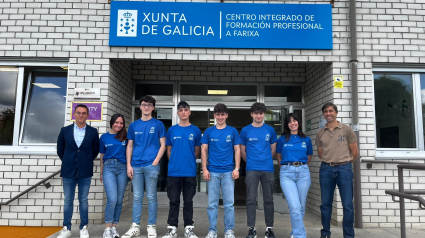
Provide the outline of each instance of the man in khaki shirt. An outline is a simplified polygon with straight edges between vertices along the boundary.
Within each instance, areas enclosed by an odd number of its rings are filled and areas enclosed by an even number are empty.
[[[333,103],[326,103],[322,108],[322,112],[327,122],[325,127],[317,132],[316,141],[318,155],[322,162],[320,170],[320,180],[322,205],[320,206],[322,223],[321,238],[331,238],[330,225],[332,214],[332,206],[334,193],[336,185],[338,186],[343,207],[343,238],[354,238],[355,236],[353,225],[354,221],[353,194],[353,177],[352,164],[358,155],[357,138],[353,130],[349,127],[336,120],[338,109]]]

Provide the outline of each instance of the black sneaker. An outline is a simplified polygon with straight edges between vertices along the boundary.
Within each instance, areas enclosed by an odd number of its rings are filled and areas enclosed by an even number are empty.
[[[246,238],[257,238],[257,236],[256,232],[255,227],[250,227],[249,230],[248,234]]]
[[[267,228],[265,234],[265,238],[275,238],[275,236],[272,228]]]

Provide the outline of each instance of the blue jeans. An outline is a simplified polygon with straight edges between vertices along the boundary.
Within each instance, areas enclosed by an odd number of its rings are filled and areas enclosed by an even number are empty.
[[[63,226],[66,226],[70,231],[71,227],[71,221],[73,213],[73,207],[75,195],[75,189],[78,183],[78,195],[79,203],[80,221],[81,221],[79,229],[81,230],[84,226],[88,224],[88,196],[92,177],[82,178],[73,177],[71,178],[63,178],[64,201],[64,217]]]
[[[307,195],[311,184],[311,180],[310,173],[309,169],[307,165],[302,165],[298,167],[293,166],[289,165],[282,165],[280,171],[280,184],[283,192],[287,201],[290,213],[292,230],[290,234],[297,238],[306,238],[306,233],[304,225],[303,220],[305,213],[305,207]]]
[[[157,220],[157,211],[158,207],[157,200],[157,182],[159,174],[160,169],[160,165],[150,165],[143,167],[133,167],[133,171],[134,173],[132,183],[134,194],[133,204],[132,211],[132,223],[140,224],[143,203],[143,199],[145,187],[146,183],[146,188],[148,203],[148,213],[149,211],[148,225],[155,225]]]
[[[322,162],[320,169],[320,179],[321,195],[322,205],[320,206],[321,212],[321,217],[323,229],[321,231],[322,236],[331,236],[330,227],[332,212],[332,206],[335,187],[338,186],[343,208],[343,238],[354,238],[355,235],[353,226],[354,220],[353,197],[353,177],[352,164],[350,163],[338,166],[330,166]]]
[[[122,204],[127,184],[129,179],[127,175],[127,171],[126,164],[121,163],[115,159],[107,159],[104,164],[103,171],[103,181],[107,198],[107,202],[105,208],[105,224],[111,223],[116,224],[120,221],[119,220],[122,209]]]
[[[210,173],[210,179],[207,183],[208,187],[208,200],[209,204],[207,210],[209,222],[210,224],[209,231],[213,231],[217,233],[216,224],[217,226],[218,209],[220,194],[220,190],[221,188],[224,207],[224,218],[225,232],[230,229],[233,229],[235,225],[234,204],[234,192],[235,182],[232,177],[232,172],[228,172],[224,173]]]

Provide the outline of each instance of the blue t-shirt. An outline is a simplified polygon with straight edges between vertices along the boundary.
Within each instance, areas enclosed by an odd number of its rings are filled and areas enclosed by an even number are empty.
[[[275,130],[271,127],[265,124],[260,127],[255,127],[251,124],[242,129],[240,136],[243,144],[246,148],[246,165],[246,171],[257,171],[274,172],[273,159],[271,151],[270,145],[276,143],[277,137]]]
[[[172,146],[171,153],[169,160],[168,169],[168,176],[177,177],[196,177],[197,170],[195,152],[195,146],[200,146],[202,134],[199,128],[193,125],[182,127],[177,124],[168,129],[166,140],[166,146]]]
[[[160,138],[165,137],[165,128],[162,122],[154,118],[153,118],[148,121],[143,121],[140,119],[130,124],[127,136],[128,140],[134,140],[132,157],[131,164],[132,167],[144,167],[152,164],[156,157],[160,148]]]
[[[222,129],[218,129],[214,126],[209,128],[205,131],[201,140],[202,144],[208,144],[208,163],[207,168],[210,172],[219,173],[223,173],[233,171],[235,165],[233,155],[234,149],[234,145],[238,145],[242,143],[238,132],[234,127],[228,126]]]
[[[277,144],[276,153],[282,153],[282,159],[281,164],[285,164],[297,161],[307,163],[308,161],[308,155],[313,155],[313,149],[311,140],[307,135],[304,139],[297,135],[291,135],[289,141],[287,141],[285,136],[280,137]]]
[[[100,144],[99,153],[104,154],[103,158],[103,162],[104,164],[106,160],[111,158],[116,159],[121,163],[126,164],[126,150],[127,140],[122,141],[122,142],[115,138],[116,134],[112,134],[109,132],[107,132],[100,137]]]

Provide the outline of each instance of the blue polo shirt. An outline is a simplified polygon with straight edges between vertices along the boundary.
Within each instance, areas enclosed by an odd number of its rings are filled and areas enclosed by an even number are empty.
[[[291,135],[289,141],[286,141],[286,136],[281,136],[278,141],[277,145],[276,152],[282,154],[282,159],[281,164],[285,164],[297,161],[307,163],[308,161],[308,155],[313,155],[313,149],[311,140],[307,135],[304,139],[297,135]]]
[[[177,124],[168,129],[166,140],[166,146],[172,146],[171,153],[169,160],[168,169],[168,176],[177,177],[196,177],[197,170],[196,161],[195,151],[195,147],[201,145],[201,139],[202,135],[200,130],[197,126],[191,125],[186,127],[182,127]]]
[[[255,127],[251,124],[242,129],[240,136],[243,144],[246,148],[246,171],[257,171],[274,172],[273,159],[271,151],[270,145],[276,143],[277,137],[275,130],[271,127],[265,124],[260,127]]]
[[[236,129],[230,126],[226,125],[226,127],[218,130],[216,126],[208,128],[204,133],[201,141],[203,145],[204,144],[208,144],[208,163],[207,168],[209,172],[218,173],[223,173],[233,171],[235,164],[233,156],[234,152],[234,145],[238,145],[242,143],[238,132]]]
[[[128,140],[134,140],[132,157],[131,164],[132,167],[144,167],[152,164],[156,157],[160,148],[160,138],[165,137],[165,128],[162,122],[152,117],[149,121],[143,121],[140,119],[130,124],[127,136]]]
[[[109,132],[107,132],[100,137],[100,144],[99,153],[104,154],[103,158],[103,162],[104,164],[107,159],[112,159],[110,158],[117,159],[121,164],[126,164],[126,150],[127,140],[122,141],[122,142],[115,138],[116,134],[112,134]]]

